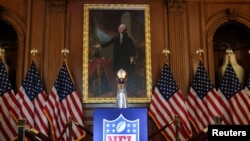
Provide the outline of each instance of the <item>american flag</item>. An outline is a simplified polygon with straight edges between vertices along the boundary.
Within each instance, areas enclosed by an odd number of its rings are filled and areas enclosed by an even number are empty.
[[[249,102],[250,100],[245,90],[241,84],[231,64],[229,62],[224,73],[222,81],[219,86],[218,91],[221,95],[223,101],[221,104],[223,109],[223,116],[225,117],[226,123],[231,124],[250,124],[250,106]]]
[[[203,62],[199,62],[197,70],[189,91],[187,97],[186,104],[189,115],[189,119],[197,132],[201,132],[204,129],[210,124],[214,124],[215,123],[214,118],[216,116],[221,116],[222,114],[221,108],[220,104],[222,99],[221,98],[212,83],[202,63]]]
[[[16,126],[17,119],[14,119],[10,112],[10,110],[12,110],[12,114],[15,115],[19,115],[19,112],[18,107],[20,107],[16,99],[15,94],[10,81],[8,75],[4,66],[3,62],[0,59],[0,140],[3,141],[8,141],[12,139],[17,136],[17,124]]]
[[[55,140],[59,140],[60,137],[61,139],[61,134],[63,134],[62,139],[63,140],[67,140],[69,137],[67,133],[69,132],[64,132],[67,127],[69,117],[71,117],[74,122],[78,122],[80,124],[84,123],[83,122],[83,117],[82,104],[80,94],[76,89],[66,66],[65,62],[64,62],[62,67],[51,91],[47,102],[45,107],[44,112],[49,120],[51,127],[54,141]],[[74,140],[75,140],[80,137],[85,135],[85,132],[81,129],[77,128],[77,126],[73,124],[72,129],[72,136]]]
[[[45,103],[47,99],[47,95],[46,93],[36,66],[34,61],[32,61],[31,65],[29,68],[25,78],[24,79],[18,91],[16,96],[21,106],[20,109],[22,118],[26,118],[26,124],[42,133],[46,135],[48,135],[48,121],[42,110],[44,109]]]
[[[150,103],[149,114],[152,118],[158,127],[160,129],[161,129],[172,121],[176,119],[175,118],[177,115],[179,118],[180,125],[183,125],[178,127],[179,131],[179,139],[181,140],[185,140],[191,136],[192,132],[189,121],[188,120],[188,115],[184,100],[184,97],[181,91],[178,87],[169,68],[167,64],[164,64],[163,70],[162,70],[160,78],[156,86],[152,95],[152,99]],[[176,133],[175,124],[172,124],[166,128],[162,132],[166,139],[172,141],[176,140]]]
[[[246,83],[245,89],[249,97],[250,97],[250,76],[249,74],[248,79]]]

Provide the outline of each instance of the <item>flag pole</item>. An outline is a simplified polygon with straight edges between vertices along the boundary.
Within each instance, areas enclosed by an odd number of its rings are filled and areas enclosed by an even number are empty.
[[[74,79],[73,81],[72,76],[69,70],[67,62],[67,55],[70,53],[68,49],[66,48],[65,48],[61,50],[61,54],[62,53],[64,57],[64,61],[69,74],[72,81],[74,84]]]
[[[202,54],[204,51],[204,50],[199,48],[196,52],[197,55],[198,53],[199,57],[200,62],[202,62]]]
[[[164,130],[173,123],[174,123],[175,119],[174,119],[168,123],[159,130],[154,133],[147,138],[151,138],[159,133]],[[166,47],[165,49],[163,49],[162,53],[163,53],[165,57],[164,58],[164,64],[168,64],[168,56],[170,53],[170,49],[169,51]]]
[[[1,47],[0,48],[0,58],[3,62],[5,58],[4,59],[5,55],[4,57],[5,51],[5,49]]]
[[[175,121],[176,135],[176,141],[179,141],[179,127],[178,129],[179,125],[178,127],[179,123],[179,116],[177,114],[175,117]]]
[[[35,57],[38,52],[38,50],[34,48],[32,50],[31,48],[30,54],[32,54],[33,58],[34,61],[35,59]]]
[[[165,55],[164,62],[166,64],[168,63],[168,59],[167,61],[168,57],[169,53],[170,55],[170,51],[168,49],[164,49],[162,53]]]
[[[233,50],[229,48],[226,50],[226,52],[228,55],[228,63],[230,63],[231,65],[230,56],[232,53],[233,55]]]

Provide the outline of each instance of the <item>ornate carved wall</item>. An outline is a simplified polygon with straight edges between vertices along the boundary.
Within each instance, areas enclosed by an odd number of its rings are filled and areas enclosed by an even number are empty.
[[[213,38],[215,33],[220,26],[229,21],[233,20],[245,25],[246,27],[250,28],[250,2],[247,0],[238,0],[240,1],[226,0],[219,1],[213,0],[188,0],[184,1],[168,0],[124,0],[123,3],[136,4],[150,4],[151,46],[152,87],[154,87],[159,77],[162,68],[164,55],[162,53],[163,49],[168,48],[171,53],[169,56],[169,64],[177,83],[185,95],[188,91],[193,77],[197,67],[199,58],[195,51],[200,48],[204,50],[202,58],[212,80],[215,84],[216,72],[222,61],[223,51],[219,52],[214,50]],[[0,0],[1,9],[1,19],[9,23],[15,30],[17,34],[17,56],[13,56],[17,59],[16,69],[16,88],[19,87],[31,61],[32,57],[30,50],[35,47],[39,52],[36,58],[36,63],[41,74],[43,83],[46,87],[46,91],[50,92],[56,76],[64,58],[60,51],[64,48],[68,48],[70,53],[67,59],[72,76],[78,89],[82,92],[82,82],[83,72],[82,68],[83,48],[83,5],[86,3],[117,3],[117,0],[84,0],[70,0],[66,1],[62,0]],[[109,107],[113,104],[83,104],[85,115],[85,121],[91,131],[93,124],[92,109],[96,107]],[[249,45],[243,49],[235,51],[241,65],[245,68],[246,76],[249,74],[250,68],[248,64],[249,56],[246,52],[250,49]],[[149,117],[149,135],[157,130],[155,125]],[[165,139],[159,134],[150,140],[160,141]],[[136,107],[141,106],[148,106],[148,102],[144,104],[131,104],[130,106]],[[91,137],[87,137],[86,140],[91,140]]]

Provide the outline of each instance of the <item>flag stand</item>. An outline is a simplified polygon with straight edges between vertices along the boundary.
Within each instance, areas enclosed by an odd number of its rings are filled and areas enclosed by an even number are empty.
[[[25,126],[26,120],[24,119],[19,119],[18,122],[18,127],[17,125],[18,129],[18,141],[24,141],[25,131]]]
[[[206,140],[208,136],[207,133],[208,127],[206,127],[206,128],[202,130],[202,131],[198,133],[188,140],[189,141],[201,141]],[[218,125],[222,124],[222,118],[219,116],[214,116],[214,120],[216,125]]]
[[[31,128],[30,131],[31,133],[38,137],[42,140],[51,141],[52,141],[54,140],[44,134],[40,132],[33,128]]]
[[[215,124],[219,125],[222,124],[222,118],[219,116],[215,116],[214,118]]]
[[[38,141],[34,135],[29,132],[29,131],[24,128],[28,127],[26,125],[26,120],[24,119],[18,119],[17,125],[18,129],[18,134],[17,138],[12,139],[11,141],[17,141],[15,140],[20,141],[24,141],[26,140],[25,137],[26,136],[33,141]]]
[[[91,136],[93,137],[93,133],[83,126],[78,123],[79,122],[75,122],[74,121],[75,125],[79,127]]]
[[[68,130],[69,134],[69,141],[72,141],[72,119],[73,118],[69,117],[69,126],[68,124],[69,132]]]
[[[175,121],[176,135],[176,141],[179,141],[179,131],[178,127],[179,123],[179,116],[177,114],[175,117]]]
[[[17,124],[19,125],[17,125],[18,129],[18,134],[17,138],[12,139],[11,141],[23,141],[25,140],[25,136],[33,141],[40,141],[35,137],[38,137],[43,140],[49,141],[53,141],[52,139],[48,137],[44,134],[40,132],[33,128],[29,128],[29,126],[26,126],[26,120],[24,119],[19,119]],[[25,129],[26,127],[27,129],[27,130]]]
[[[69,137],[69,141],[72,141],[72,124],[73,120],[72,122],[72,117],[69,117],[69,118],[68,122],[66,126],[63,130],[60,137],[58,138],[61,139],[63,134],[64,134],[67,128],[70,129],[68,131]],[[94,134],[89,131],[84,127],[79,124],[80,123],[74,122],[76,126],[80,127],[82,129],[87,133],[89,133],[92,137],[93,135]]]
[[[173,123],[174,123],[174,120],[171,121],[165,125],[160,129],[149,136],[148,139],[149,139],[156,135],[167,128],[169,126]]]
[[[207,127],[200,132],[193,136],[192,138],[188,139],[188,141],[205,141],[206,140],[208,136],[207,133],[208,127]]]

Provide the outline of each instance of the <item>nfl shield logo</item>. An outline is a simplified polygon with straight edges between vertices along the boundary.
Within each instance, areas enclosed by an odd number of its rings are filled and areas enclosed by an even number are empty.
[[[114,120],[110,120],[103,119],[103,141],[139,141],[139,119],[134,120],[134,121],[124,118],[122,114],[120,114],[119,117]]]

